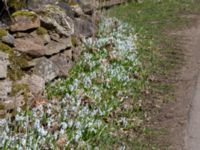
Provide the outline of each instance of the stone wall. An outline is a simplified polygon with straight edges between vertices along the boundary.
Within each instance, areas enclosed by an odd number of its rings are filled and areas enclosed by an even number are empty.
[[[84,38],[91,37],[95,31],[94,17],[95,18],[94,10],[90,5],[68,2],[70,3],[59,2],[55,0],[30,0],[27,7],[12,11],[10,21],[2,21],[9,16],[6,15],[6,11],[4,11],[5,15],[2,15],[0,20],[0,117],[5,117],[12,110],[17,107],[24,106],[33,102],[35,98],[41,97],[45,98],[44,90],[46,84],[54,80],[59,77],[67,77],[69,70],[78,59],[81,52],[81,43]]]
[[[105,7],[109,7],[120,4],[127,2],[129,1],[127,0],[97,0],[98,6],[100,8]]]
[[[0,7],[2,13],[0,17],[0,118],[4,117],[14,110],[16,107],[20,107],[33,104],[35,98],[45,98],[45,94],[44,92],[46,84],[60,77],[67,77],[68,72],[78,59],[82,51],[81,44],[83,39],[93,36],[95,33],[96,27],[95,22],[99,19],[96,10],[97,8],[108,7],[128,1],[126,0],[82,0],[84,1],[76,0],[69,0],[65,2],[57,0],[28,0],[26,4],[22,5],[22,3],[18,6],[16,2],[23,2],[20,0],[8,0],[8,6],[11,11],[11,14],[7,13],[7,10]]]
[[[93,6],[95,8],[100,8],[109,7],[120,4],[130,1],[131,0],[84,0],[84,3],[88,5],[89,4]]]

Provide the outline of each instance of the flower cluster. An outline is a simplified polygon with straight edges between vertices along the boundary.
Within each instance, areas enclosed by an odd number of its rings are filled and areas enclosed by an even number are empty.
[[[128,24],[120,22],[119,20],[111,18],[102,20],[99,27],[99,32],[96,39],[85,39],[83,47],[84,51],[80,60],[72,69],[70,73],[70,77],[66,79],[59,79],[54,83],[47,87],[47,93],[50,98],[49,101],[25,110],[18,108],[17,113],[14,120],[8,119],[0,122],[0,125],[3,129],[0,138],[0,148],[9,149],[55,149],[60,148],[81,149],[88,148],[86,149],[100,148],[101,138],[107,134],[110,134],[110,126],[108,119],[109,115],[124,101],[135,92],[132,87],[136,80],[131,75],[138,71],[137,67],[141,65],[137,59],[136,43],[137,37],[133,30]],[[129,122],[125,116],[118,120],[123,126],[127,127]],[[62,97],[59,101],[56,97]],[[122,149],[126,148],[123,144]]]

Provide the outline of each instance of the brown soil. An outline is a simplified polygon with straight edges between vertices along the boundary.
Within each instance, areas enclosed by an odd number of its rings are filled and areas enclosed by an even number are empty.
[[[180,62],[181,68],[173,72],[170,78],[171,81],[176,84],[175,94],[176,100],[168,103],[162,108],[160,113],[156,120],[154,125],[162,128],[167,129],[169,134],[161,139],[164,143],[167,143],[171,146],[168,146],[167,150],[200,150],[200,77],[199,73],[200,67],[200,16],[190,16],[195,20],[192,26],[186,27],[180,31],[174,31],[170,34],[182,37],[179,40],[180,46],[184,55],[182,56],[184,57],[183,62]]]

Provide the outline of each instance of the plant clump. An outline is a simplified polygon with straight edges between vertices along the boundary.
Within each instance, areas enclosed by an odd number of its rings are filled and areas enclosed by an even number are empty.
[[[7,53],[10,57],[11,56],[14,54],[14,50],[9,46],[8,45],[1,42],[0,43],[0,51]]]
[[[10,65],[9,66],[8,77],[12,80],[14,81],[19,79],[24,75],[24,71],[22,69],[28,66],[28,60],[29,60],[28,56],[21,54],[18,53],[13,50],[13,48],[12,48],[6,44],[2,43],[0,43],[0,51],[7,53],[9,56]]]
[[[90,38],[84,41],[84,45],[82,45],[84,50],[79,62],[73,67],[69,73],[69,78],[63,79],[59,79],[54,83],[47,86],[46,93],[50,100],[48,101],[37,102],[35,106],[25,111],[18,108],[14,122],[6,122],[4,126],[7,130],[4,130],[0,136],[0,148],[15,149],[23,149],[24,146],[28,149],[85,149],[112,149],[112,145],[117,145],[117,149],[121,149],[127,145],[127,137],[126,133],[116,134],[120,131],[126,131],[131,132],[130,129],[139,128],[142,123],[142,118],[133,110],[139,110],[141,102],[133,100],[135,93],[144,88],[142,77],[143,73],[139,62],[137,58],[136,43],[136,37],[134,31],[130,26],[115,19],[104,19],[100,25],[100,31],[97,39]],[[121,108],[125,103],[133,102],[137,103],[125,109]],[[141,73],[141,80],[137,80],[132,74]],[[122,139],[118,142],[118,134]],[[115,26],[115,22],[119,22],[118,26]],[[95,48],[95,52],[90,50]],[[120,108],[125,111],[119,111]]]
[[[74,47],[78,46],[79,43],[77,37],[76,36],[72,36],[71,38],[71,42]]]
[[[15,12],[12,14],[12,18],[13,16],[14,18],[18,16],[26,16],[31,18],[33,22],[37,17],[37,16],[34,12],[30,11],[29,11],[20,10]]]
[[[78,2],[75,0],[70,0],[66,3],[70,6],[74,6],[78,5]]]
[[[24,99],[27,100],[29,91],[29,87],[28,84],[13,83],[11,94],[11,96],[15,96],[20,92],[22,92],[24,96]]]
[[[26,2],[25,0],[8,0],[8,5],[9,7],[15,9],[13,10],[18,10],[24,7]]]
[[[38,29],[37,27],[36,33],[39,35],[44,35],[48,33],[48,30],[43,27],[39,27]]]
[[[0,27],[0,38],[2,38],[2,37],[7,35],[8,33],[5,29],[1,29]]]
[[[28,62],[29,58],[25,55],[20,54],[20,55],[15,54],[9,57],[9,58],[11,65],[10,63],[10,67],[8,73],[9,78],[14,81],[21,79],[24,75],[25,74],[23,70],[25,68],[28,66]]]

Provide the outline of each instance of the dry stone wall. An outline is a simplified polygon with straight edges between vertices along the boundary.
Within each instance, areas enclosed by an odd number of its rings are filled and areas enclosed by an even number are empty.
[[[83,39],[93,36],[95,33],[96,27],[95,22],[99,19],[96,10],[97,8],[108,7],[128,1],[126,0],[70,0],[66,1],[54,0],[28,0],[22,5],[23,0],[8,0],[8,7],[11,12],[10,16],[5,7],[1,7],[0,8],[3,13],[0,15],[0,118],[8,115],[17,107],[21,107],[32,104],[36,98],[45,98],[44,92],[46,84],[59,77],[67,77],[68,73],[70,69],[78,59],[82,51],[81,44]],[[2,6],[4,1],[0,1]]]
[[[96,27],[93,21],[95,16],[94,9],[91,5],[71,1],[67,2],[60,2],[56,0],[30,0],[27,7],[16,10],[15,9],[11,15],[11,21],[4,21],[7,16],[2,15],[0,20],[0,117],[5,117],[10,110],[33,102],[35,98],[42,97],[44,98],[44,94],[45,84],[59,77],[66,77],[70,69],[78,59],[81,52],[81,41],[85,38],[91,37],[94,33]],[[6,13],[5,9],[4,13]]]
[[[132,0],[95,0],[96,6],[99,8],[105,7],[109,7],[120,4],[131,1]]]

